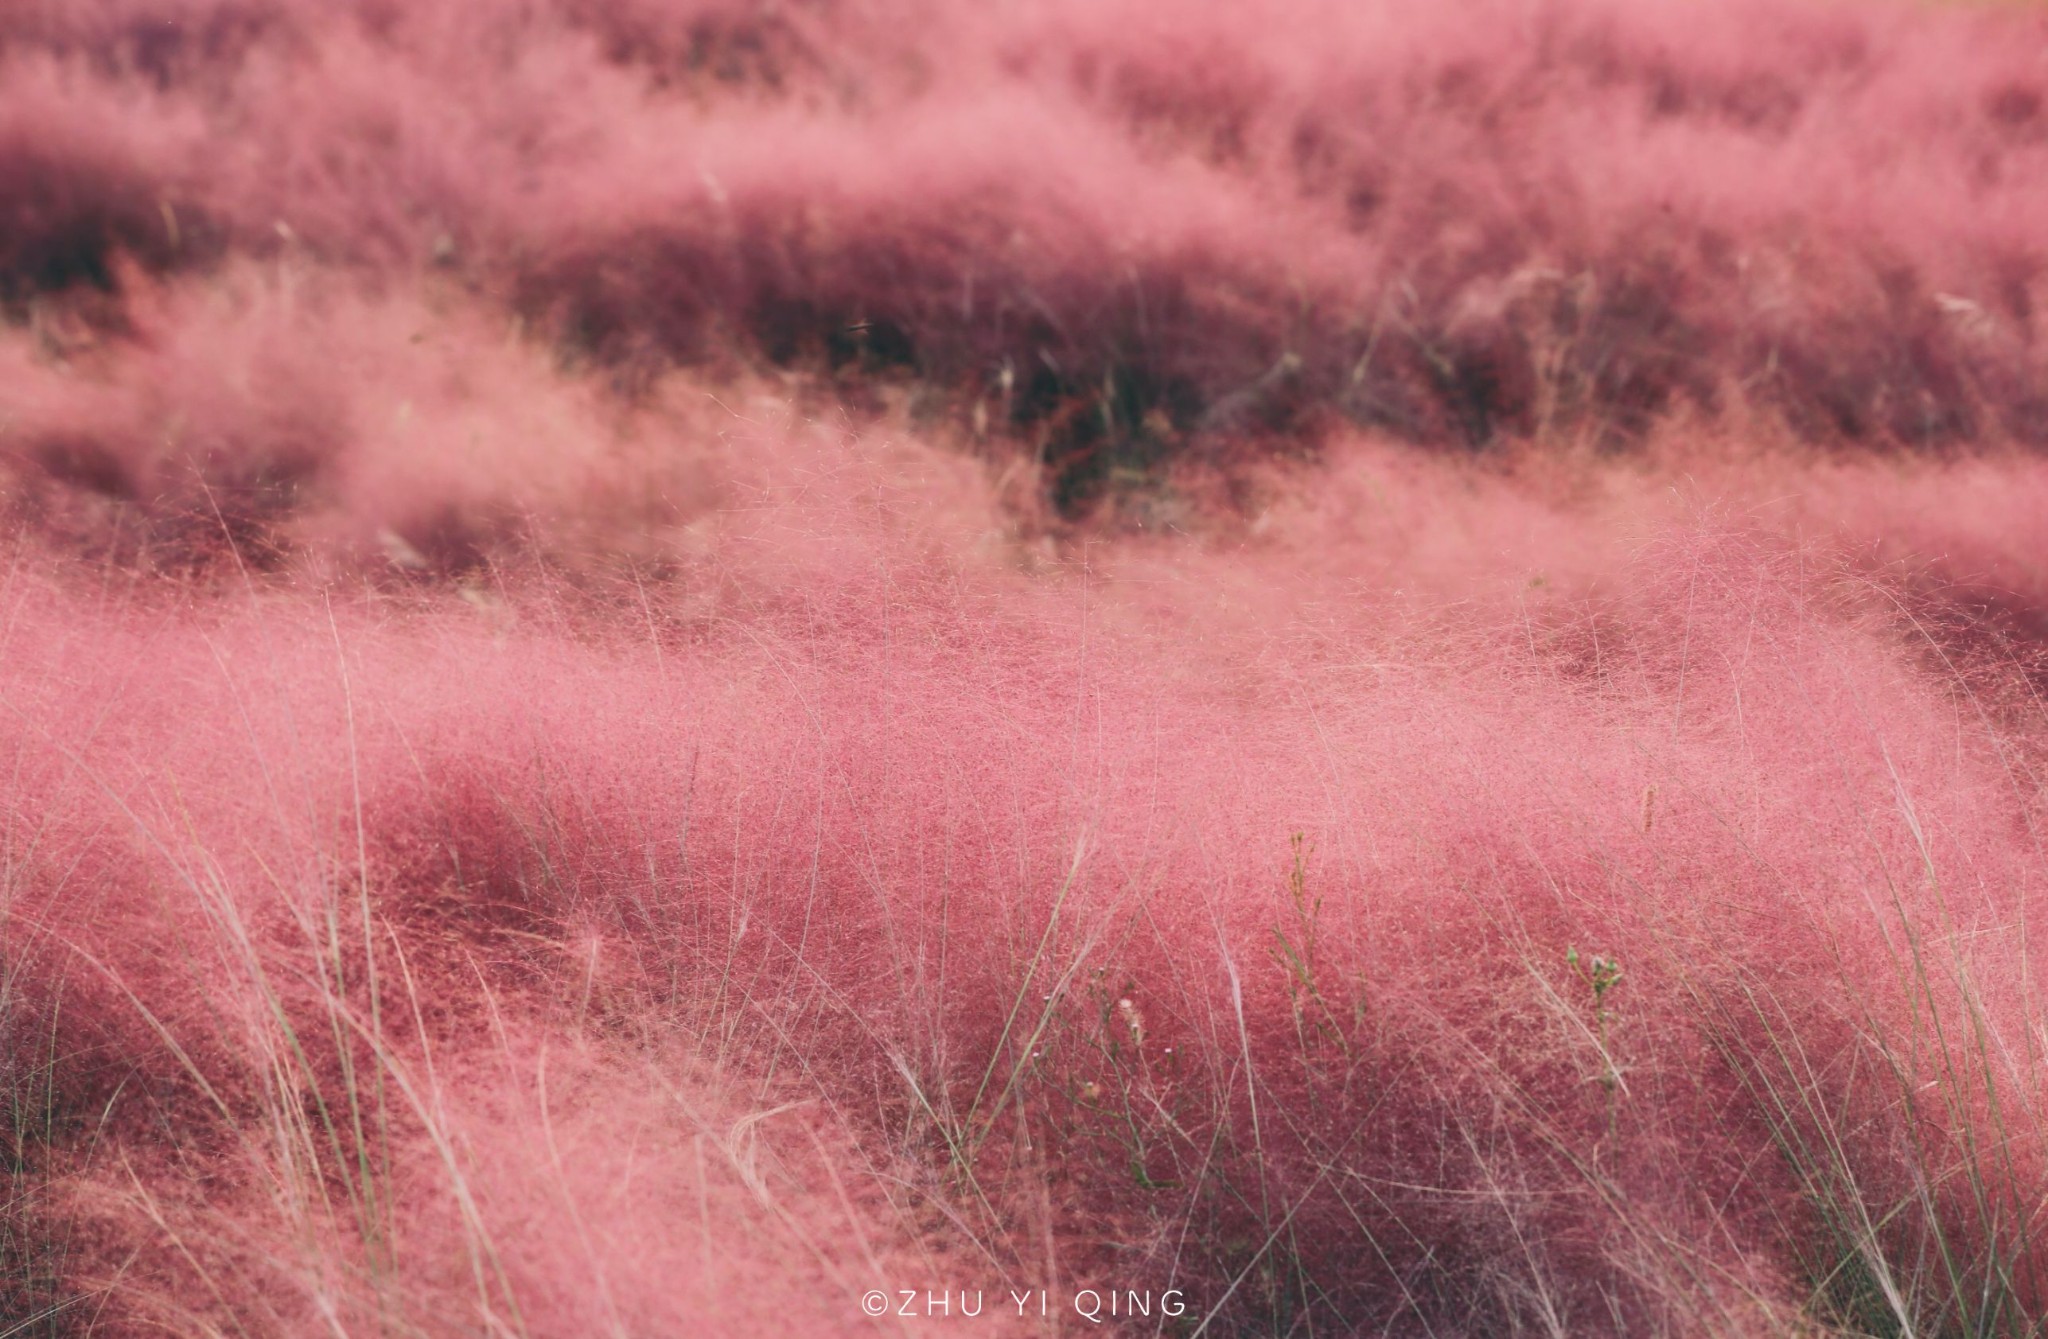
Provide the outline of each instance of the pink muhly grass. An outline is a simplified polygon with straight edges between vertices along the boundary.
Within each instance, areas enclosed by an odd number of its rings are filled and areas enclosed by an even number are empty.
[[[1128,1332],[2036,1335],[2044,1297],[2040,847],[2039,298],[2040,16],[1881,3],[1327,5],[478,3],[98,0],[0,15],[0,513],[0,1007],[10,1195],[0,1218],[0,1333],[636,1335],[871,1332],[863,1292],[979,1290],[988,1329],[1044,1332],[1010,1290],[1180,1289],[1185,1315],[1113,1318]]]

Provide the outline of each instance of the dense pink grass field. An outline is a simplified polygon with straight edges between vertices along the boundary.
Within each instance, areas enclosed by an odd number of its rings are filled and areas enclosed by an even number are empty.
[[[871,1334],[2033,1336],[2048,1333],[2048,1097],[2042,769],[2048,762],[2048,16],[2026,6],[1787,0],[1246,0],[1180,7],[1157,0],[19,0],[0,8],[0,921],[0,1335],[646,1336]]]

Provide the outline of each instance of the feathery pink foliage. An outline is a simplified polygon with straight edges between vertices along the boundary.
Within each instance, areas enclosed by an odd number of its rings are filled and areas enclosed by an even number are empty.
[[[1046,1332],[1008,1290],[1182,1289],[1186,1315],[1115,1320],[1131,1333],[2034,1334],[2047,1311],[2040,938],[2044,411],[2036,306],[2048,281],[2044,18],[2028,10],[1782,0],[1440,4],[636,0],[72,0],[0,12],[0,510],[0,1024],[11,1191],[0,1221],[0,1334],[868,1334],[867,1288],[983,1292],[987,1330]]]

